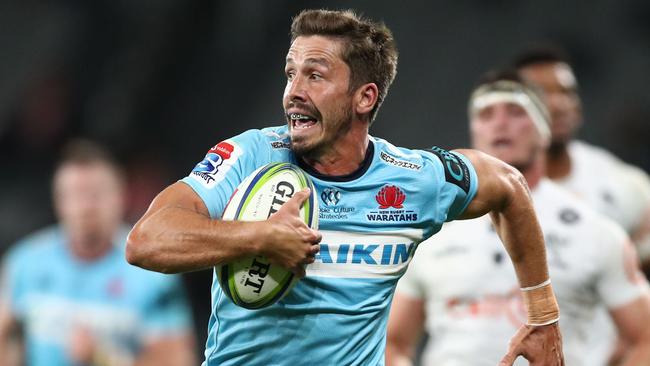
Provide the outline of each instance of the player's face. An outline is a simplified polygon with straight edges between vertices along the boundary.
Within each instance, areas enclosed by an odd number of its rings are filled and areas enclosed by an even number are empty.
[[[294,41],[287,54],[285,69],[287,80],[283,100],[283,104],[292,138],[292,149],[299,155],[318,157],[332,148],[339,137],[349,130],[352,117],[352,94],[349,90],[350,78],[350,69],[340,56],[342,46],[340,41],[320,36],[300,36]]]
[[[542,147],[542,139],[534,123],[526,111],[518,104],[503,102],[490,105],[478,111],[470,124],[470,130],[473,147],[498,158],[514,166],[519,168],[528,166],[534,159],[536,154]]]
[[[580,103],[576,90],[577,85],[573,73],[568,65],[564,63],[559,63],[551,62],[530,65],[521,69],[521,73],[523,77],[542,88],[545,93],[546,101],[551,117],[551,133],[553,143],[565,144],[572,138],[582,119]]]
[[[123,206],[122,186],[114,171],[108,165],[100,163],[78,164],[65,164],[57,171],[54,181],[54,200],[57,214],[67,233],[74,241],[83,245],[94,245],[111,238],[122,220]]]

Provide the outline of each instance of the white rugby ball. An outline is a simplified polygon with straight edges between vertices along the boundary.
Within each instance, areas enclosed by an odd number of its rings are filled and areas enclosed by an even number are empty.
[[[271,163],[258,169],[251,174],[237,187],[224,211],[223,220],[259,221],[265,220],[275,212],[290,198],[297,192],[305,188],[310,188],[311,194],[300,210],[300,216],[308,226],[314,229],[318,229],[318,202],[314,186],[308,175],[295,165],[288,163]],[[224,292],[235,304],[248,309],[259,309],[270,305],[278,301],[290,291],[298,280],[293,273],[283,267],[270,263],[264,256],[257,256],[242,259],[215,267],[220,286]]]

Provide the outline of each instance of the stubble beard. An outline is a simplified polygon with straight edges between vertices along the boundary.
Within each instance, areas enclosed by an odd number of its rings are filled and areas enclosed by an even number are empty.
[[[322,135],[314,138],[317,140],[310,143],[301,137],[294,139],[292,135],[291,150],[298,156],[310,160],[317,160],[333,149],[336,141],[346,134],[351,129],[352,111],[348,108],[343,108],[337,114],[338,118],[334,118],[336,122],[331,122],[326,125],[322,120],[317,123],[321,123]]]

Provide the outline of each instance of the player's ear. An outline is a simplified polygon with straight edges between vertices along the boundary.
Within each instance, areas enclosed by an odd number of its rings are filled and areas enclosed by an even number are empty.
[[[372,111],[378,100],[378,89],[375,83],[368,83],[359,87],[356,91],[354,96],[354,100],[355,112],[360,115],[368,114]]]

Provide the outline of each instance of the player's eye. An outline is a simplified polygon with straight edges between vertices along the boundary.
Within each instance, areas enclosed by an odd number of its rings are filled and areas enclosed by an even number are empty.
[[[489,120],[492,116],[493,115],[493,111],[492,108],[484,108],[478,112],[477,116],[480,121],[485,121]]]
[[[509,105],[507,110],[508,110],[509,115],[513,117],[519,117],[527,115],[527,113],[522,107],[518,105],[512,104],[513,105]]]

